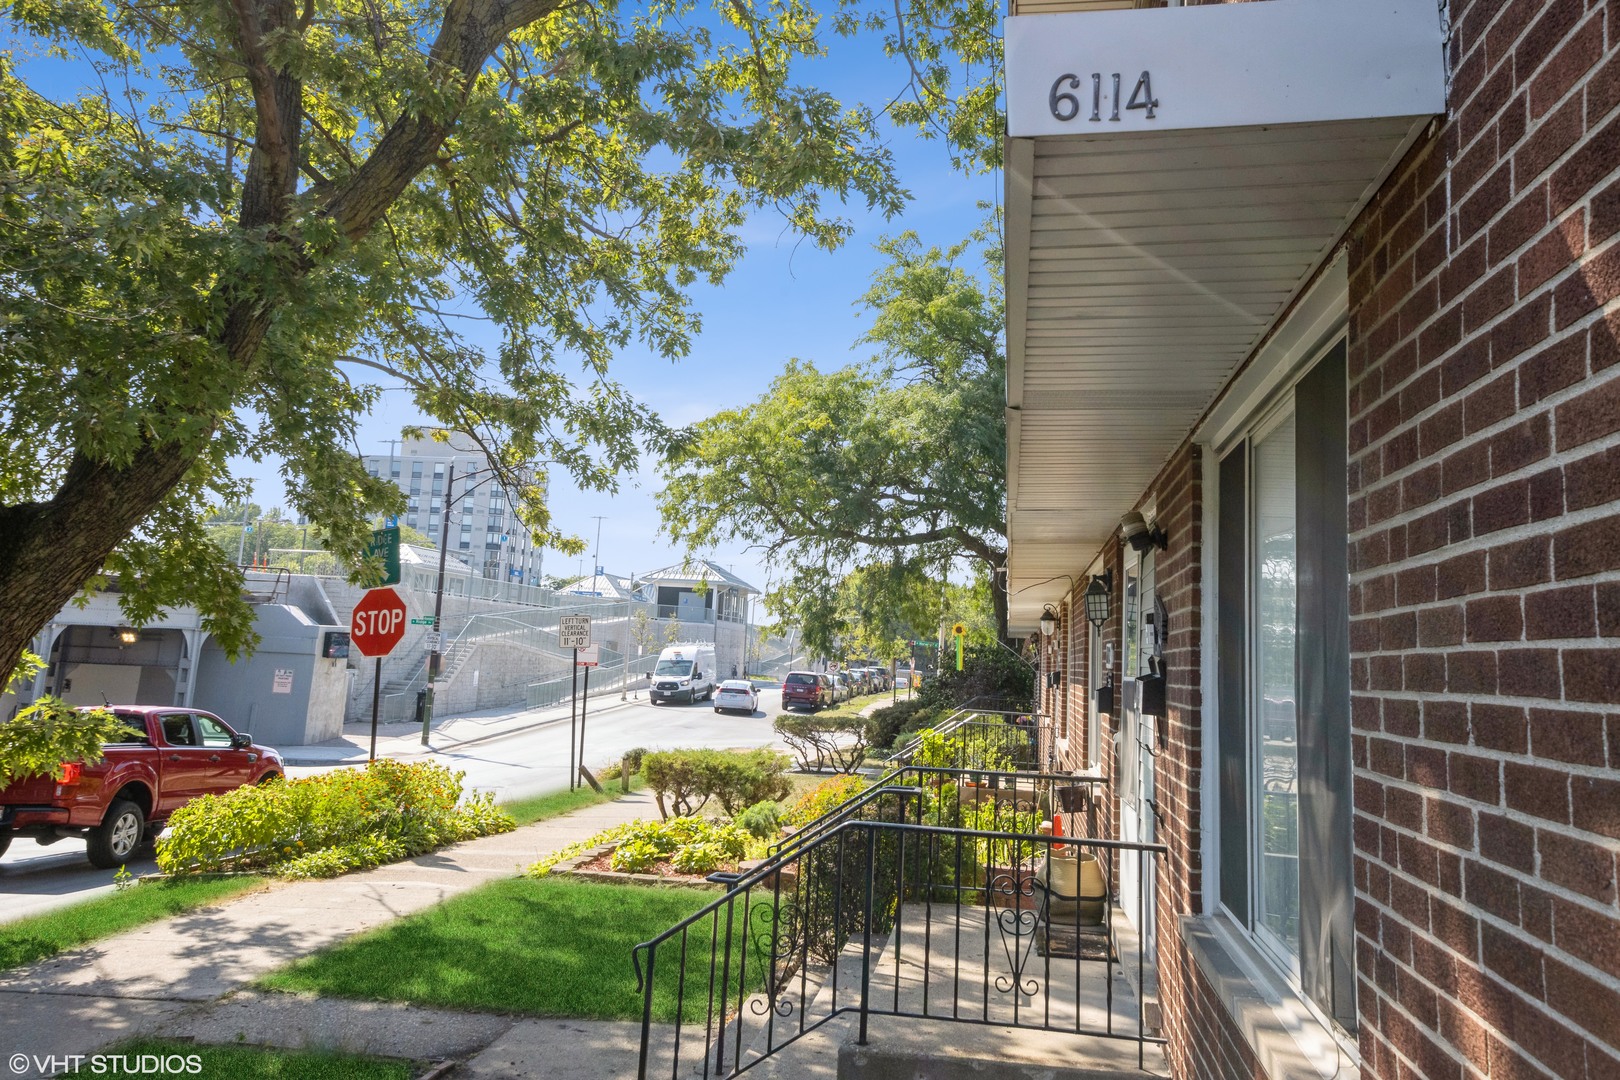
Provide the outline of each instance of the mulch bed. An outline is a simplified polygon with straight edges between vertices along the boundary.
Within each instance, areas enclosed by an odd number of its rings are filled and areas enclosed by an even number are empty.
[[[691,884],[706,884],[706,874],[696,874],[682,873],[675,870],[669,861],[664,860],[655,864],[649,869],[640,872],[641,875],[653,876],[669,879],[672,883]],[[599,872],[616,872],[612,866],[612,850],[607,850],[580,863],[573,869]],[[735,872],[737,867],[733,864],[719,868],[728,872]]]

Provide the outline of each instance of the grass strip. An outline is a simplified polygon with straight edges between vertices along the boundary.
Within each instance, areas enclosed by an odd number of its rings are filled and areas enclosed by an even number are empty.
[[[103,1052],[97,1073],[108,1077],[148,1080],[154,1075],[191,1076],[237,1080],[411,1080],[417,1070],[411,1063],[332,1052],[302,1050],[296,1051],[241,1045],[216,1046],[165,1040],[136,1040]]]
[[[500,808],[508,814],[521,826],[555,817],[583,808],[611,801],[621,796],[618,777],[608,780],[599,779],[605,790],[599,794],[586,784],[572,791],[560,791],[502,804]],[[640,773],[631,776],[631,791],[639,790],[644,784]]]
[[[254,875],[169,879],[141,882],[135,886],[72,905],[0,924],[0,970],[36,962],[67,950],[163,918],[174,916],[251,891],[261,885],[264,879]]]
[[[547,878],[497,881],[407,918],[315,954],[259,981],[261,988],[354,999],[402,1002],[461,1010],[589,1019],[640,1019],[642,1006],[630,957],[634,944],[653,938],[721,895],[713,890],[625,886]],[[725,941],[725,911],[721,908],[718,928],[713,917],[703,919],[690,930],[684,1015],[687,1021],[702,1021],[708,1002],[710,940],[717,933]],[[679,941],[660,953],[654,1000],[654,1020],[671,1023],[675,1018]],[[739,905],[733,916],[739,936],[744,913]],[[761,965],[751,957],[749,978]],[[734,970],[730,1000],[736,998]]]

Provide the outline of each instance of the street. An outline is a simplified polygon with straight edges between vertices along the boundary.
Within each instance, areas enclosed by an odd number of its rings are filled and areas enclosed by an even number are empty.
[[[629,748],[672,749],[680,747],[753,748],[771,745],[775,740],[772,723],[780,711],[780,688],[762,689],[759,709],[752,717],[715,713],[710,702],[652,706],[644,697],[624,703],[609,699],[593,699],[585,724],[583,761],[594,770],[615,761]],[[500,803],[566,789],[570,728],[567,716],[529,728],[432,752],[431,758],[465,774],[467,788],[493,792]],[[0,859],[0,895],[4,896],[4,918],[17,918],[113,891],[112,871],[94,869],[85,859],[85,841],[67,837],[49,846],[19,839]],[[291,777],[307,776],[341,766],[289,766]],[[156,864],[149,859],[128,865],[132,875],[156,873]]]

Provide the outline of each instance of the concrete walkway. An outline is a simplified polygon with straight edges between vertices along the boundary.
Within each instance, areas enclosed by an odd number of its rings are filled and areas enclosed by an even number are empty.
[[[211,1011],[221,998],[317,949],[420,910],[491,881],[516,875],[541,857],[620,822],[657,815],[650,795],[635,793],[560,817],[444,849],[415,859],[327,881],[279,883],[217,907],[202,909],[104,940],[0,977],[0,1043],[13,1076],[47,1076],[62,1069],[67,1056],[93,1054],[119,1039],[185,1029],[187,1017]],[[39,1068],[34,1061],[53,1058],[58,1064]]]

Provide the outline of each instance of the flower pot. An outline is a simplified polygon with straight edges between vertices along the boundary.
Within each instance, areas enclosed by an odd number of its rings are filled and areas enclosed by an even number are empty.
[[[1058,922],[1074,919],[1073,904],[1078,903],[1078,922],[1083,925],[1095,925],[1104,922],[1108,887],[1100,863],[1092,854],[1083,852],[1069,855],[1054,854],[1044,860],[1038,872],[1038,880],[1051,894],[1050,919]]]

